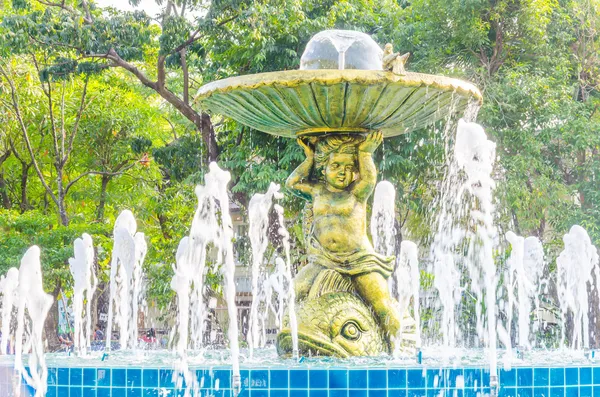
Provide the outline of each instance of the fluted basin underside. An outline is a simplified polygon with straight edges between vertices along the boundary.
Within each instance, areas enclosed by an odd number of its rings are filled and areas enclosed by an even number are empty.
[[[292,70],[234,77],[213,82],[201,87],[196,100],[203,109],[224,115],[260,131],[284,137],[342,132],[366,132],[376,130],[382,131],[385,137],[391,137],[422,128],[452,113],[464,111],[469,101],[481,102],[481,93],[473,84],[461,80],[439,76],[408,72],[404,75],[397,75],[391,72],[363,70]]]

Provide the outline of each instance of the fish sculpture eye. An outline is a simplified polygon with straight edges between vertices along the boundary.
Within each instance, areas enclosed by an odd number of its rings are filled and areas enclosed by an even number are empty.
[[[341,335],[345,338],[349,340],[355,341],[359,339],[360,338],[362,333],[358,325],[353,321],[347,321],[343,326],[341,331]]]

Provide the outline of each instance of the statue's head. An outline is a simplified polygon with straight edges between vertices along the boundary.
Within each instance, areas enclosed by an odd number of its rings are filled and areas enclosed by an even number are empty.
[[[322,138],[317,142],[315,155],[316,169],[317,176],[324,179],[327,184],[337,189],[345,189],[356,179],[357,167],[357,146],[365,139],[359,135],[349,135],[329,135]]]

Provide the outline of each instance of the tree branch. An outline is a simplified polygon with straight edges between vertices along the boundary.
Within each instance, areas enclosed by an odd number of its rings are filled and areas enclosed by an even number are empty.
[[[124,167],[122,170],[114,172],[110,171],[111,172],[105,171],[88,171],[81,174],[67,184],[64,192],[64,196],[66,196],[70,188],[77,182],[84,177],[90,175],[99,175],[116,176],[122,174],[134,166],[135,162],[129,165],[128,167]]]
[[[47,183],[36,160],[26,127],[20,112],[19,104],[14,83],[10,78],[6,70],[0,65],[0,74],[2,74],[9,84],[11,92],[11,96],[13,104],[13,108],[25,141],[28,150],[37,174],[42,184],[57,206],[59,205],[58,199]]]
[[[91,101],[86,104],[85,100],[87,93],[87,89],[89,80],[89,76],[86,76],[83,91],[81,96],[80,105],[76,117],[72,133],[70,136],[67,151],[64,155],[62,162],[63,165],[66,164],[67,160],[71,153],[73,149],[73,145],[75,137],[78,132],[78,128],[82,115],[84,111],[87,106]]]

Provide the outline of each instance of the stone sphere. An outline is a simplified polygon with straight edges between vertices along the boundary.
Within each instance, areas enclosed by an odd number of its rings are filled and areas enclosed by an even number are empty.
[[[342,30],[327,30],[319,33],[312,37],[308,43],[304,52],[301,58],[300,70],[332,69],[382,70],[382,57],[383,51],[375,41],[368,35],[362,32]]]

